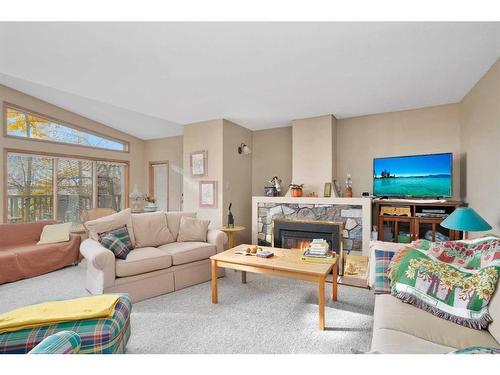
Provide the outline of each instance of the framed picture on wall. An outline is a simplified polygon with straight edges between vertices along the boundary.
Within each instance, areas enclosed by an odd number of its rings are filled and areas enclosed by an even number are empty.
[[[216,208],[217,204],[217,185],[216,181],[199,181],[199,208]]]
[[[207,172],[208,152],[206,151],[195,151],[190,154],[190,159],[191,177],[200,177],[207,176]]]

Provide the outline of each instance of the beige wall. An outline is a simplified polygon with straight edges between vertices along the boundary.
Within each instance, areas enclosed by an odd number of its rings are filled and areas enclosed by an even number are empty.
[[[270,186],[269,180],[274,176],[278,176],[282,181],[282,188],[281,195],[285,195],[292,180],[292,127],[279,128],[254,131],[253,134],[252,159],[252,195],[261,197],[264,193],[264,186]]]
[[[459,109],[458,104],[452,104],[427,108],[365,116],[338,120],[337,125],[337,175],[343,190],[345,186],[346,173],[352,174],[354,196],[360,196],[363,191],[372,192],[373,158],[380,157],[445,152],[452,152],[454,157],[453,170],[454,175],[453,182],[454,198],[460,199],[460,181],[461,157]]]
[[[465,154],[466,166],[466,185],[465,194],[466,202],[480,214],[493,228],[493,233],[500,234],[500,105],[500,60],[498,60],[466,96],[460,104],[461,122],[461,132],[462,148]],[[473,233],[477,236],[481,233]]]
[[[210,228],[219,228],[222,224],[222,203],[223,153],[223,119],[190,124],[184,126],[183,147],[183,152],[184,178],[183,182],[184,202],[183,210],[190,212],[198,212],[198,218],[207,219],[211,221]],[[212,180],[217,181],[217,208],[199,208],[199,181],[204,180]],[[201,151],[204,150],[208,151],[208,175],[204,177],[191,177],[190,164],[190,154],[194,151]]]
[[[318,196],[322,196],[324,191],[324,184],[327,182],[332,182],[334,178],[333,173],[335,171],[334,162],[336,158],[336,145],[332,142],[335,140],[336,124],[335,116],[329,115],[317,117],[297,120],[292,121],[292,179],[294,184],[304,184],[304,193],[316,192]]]
[[[82,128],[124,140],[130,142],[130,152],[128,153],[96,149],[28,140],[9,138],[3,136],[4,121],[3,110],[0,122],[2,130],[0,136],[0,176],[3,182],[4,174],[4,149],[9,148],[39,152],[43,152],[65,154],[85,157],[91,156],[95,158],[112,159],[121,160],[130,162],[130,186],[137,184],[140,191],[145,191],[146,175],[144,165],[144,141],[87,118],[78,115],[23,93],[4,86],[0,85],[0,103],[7,102],[37,112],[41,113],[62,121],[76,125]],[[4,203],[4,196],[7,192],[2,189],[0,203],[0,220],[3,220],[4,213],[3,201]]]
[[[252,155],[238,154],[237,150],[241,143],[246,143],[253,151],[252,136],[252,131],[224,119],[223,134],[223,204],[222,208],[223,224],[227,225],[227,208],[230,202],[232,202],[232,211],[236,225],[241,225],[247,228],[243,231],[236,233],[237,243],[250,243],[251,237],[252,169]]]
[[[149,171],[149,162],[168,161],[169,165],[168,199],[169,211],[177,211],[181,210],[183,175],[183,136],[177,136],[175,137],[170,137],[145,141],[144,153],[144,157],[146,164],[145,168]],[[151,192],[151,186],[149,186],[150,178],[148,174],[148,186],[145,187]]]

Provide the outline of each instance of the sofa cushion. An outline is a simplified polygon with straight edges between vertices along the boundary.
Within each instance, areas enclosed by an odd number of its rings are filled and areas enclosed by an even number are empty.
[[[176,242],[169,244],[163,245],[159,247],[159,250],[163,251],[163,252],[172,256],[172,265],[178,265],[194,262],[200,260],[207,259],[211,256],[216,254],[216,247],[211,244],[203,242]]]
[[[132,221],[134,233],[136,240],[136,247],[148,247],[150,246],[155,247],[168,243],[174,242],[174,239],[168,227],[165,213],[160,211],[160,212],[137,214],[132,214]]]
[[[38,245],[65,242],[69,241],[70,237],[70,232],[72,225],[71,221],[70,223],[54,224],[50,224],[43,227],[41,235],[40,234],[40,239],[37,243]]]
[[[126,225],[133,246],[135,247],[135,238],[133,230],[131,210],[130,208],[121,211],[117,213],[94,220],[85,222],[84,225],[89,232],[89,237],[94,240],[99,241],[98,233],[103,233],[112,230],[117,229]]]
[[[165,212],[169,229],[175,241],[177,240],[180,224],[181,218],[185,216],[186,217],[196,218],[196,213],[192,212],[183,212],[171,211],[169,212]]]
[[[180,223],[179,231],[177,239],[178,242],[186,242],[190,241],[195,242],[207,242],[207,237],[208,227],[210,223],[210,220],[203,220],[194,218],[186,217],[182,217]]]
[[[475,346],[500,347],[500,345],[487,330],[477,330],[465,327],[444,319],[442,319],[427,312],[405,303],[390,295],[385,294],[376,296],[374,319],[374,329],[390,329],[406,333],[443,346],[457,348],[463,348]]]
[[[430,341],[419,338],[410,334],[390,329],[382,329],[374,329],[372,339],[371,347],[370,351],[383,354],[442,354],[454,351],[456,348],[444,346]]]
[[[500,343],[500,290],[499,292],[500,286],[500,281],[499,281],[495,292],[491,299],[488,307],[490,316],[492,318],[493,322],[488,326],[488,330],[491,334],[496,340],[496,341]]]
[[[115,268],[117,277],[123,277],[136,275],[167,268],[172,265],[172,257],[168,254],[156,248],[150,247],[146,247],[144,248],[136,248],[129,253],[126,259],[117,259]]]

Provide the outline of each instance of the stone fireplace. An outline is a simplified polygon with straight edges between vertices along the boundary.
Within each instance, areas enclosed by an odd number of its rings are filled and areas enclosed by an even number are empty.
[[[342,223],[342,230],[340,234],[344,252],[352,252],[368,256],[371,226],[371,200],[364,198],[316,198],[302,197],[298,198],[288,197],[253,197],[252,216],[252,243],[264,246],[273,246],[273,222],[276,223],[276,219],[282,219],[289,221],[315,223],[327,222]],[[301,239],[294,239],[289,236],[284,245],[290,244]],[[275,247],[285,246],[274,238]],[[307,236],[301,240],[308,240]]]
[[[287,249],[298,249],[305,250],[313,239],[323,239],[327,241],[331,250],[339,257],[339,266],[340,264],[339,274],[342,274],[343,256],[342,233],[342,223],[329,221],[308,221],[285,219],[275,218],[272,222],[272,246]],[[259,241],[259,245],[264,246],[269,245],[264,241]]]

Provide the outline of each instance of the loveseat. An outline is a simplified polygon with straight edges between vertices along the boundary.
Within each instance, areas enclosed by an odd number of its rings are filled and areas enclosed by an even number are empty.
[[[227,237],[224,232],[217,230],[209,230],[206,234],[206,241],[177,242],[182,217],[196,218],[196,213],[176,212],[161,212],[165,215],[167,229],[153,223],[153,216],[157,224],[158,213],[146,214],[132,214],[129,209],[94,221],[85,223],[90,237],[82,242],[80,250],[87,262],[86,288],[91,294],[114,293],[128,293],[134,303],[139,301],[211,280],[211,271],[209,257],[225,250]],[[117,228],[125,224],[136,247],[131,251],[125,259],[117,259],[113,252],[102,246],[95,233]],[[142,246],[141,243],[151,243],[155,246]],[[220,270],[219,277],[224,275],[224,271]],[[170,239],[163,234],[172,234]],[[151,217],[151,223],[147,222]],[[158,241],[160,237],[165,239]]]
[[[12,224],[0,224],[0,284],[37,276],[71,265],[78,263],[79,252],[79,248],[81,237],[76,235],[70,235],[69,241],[57,243],[45,244],[37,245],[43,229],[46,225],[55,224],[55,221],[40,221],[36,222]]]
[[[466,327],[438,317],[407,303],[403,302],[390,294],[380,294],[375,296],[374,324],[371,348],[372,352],[392,354],[446,353],[475,346],[500,348],[500,294],[497,289],[489,304],[489,313],[493,320],[487,330],[478,330]],[[370,285],[374,285],[374,269],[373,264],[375,257],[374,250],[397,251],[405,245],[375,241],[371,243],[370,266]]]

